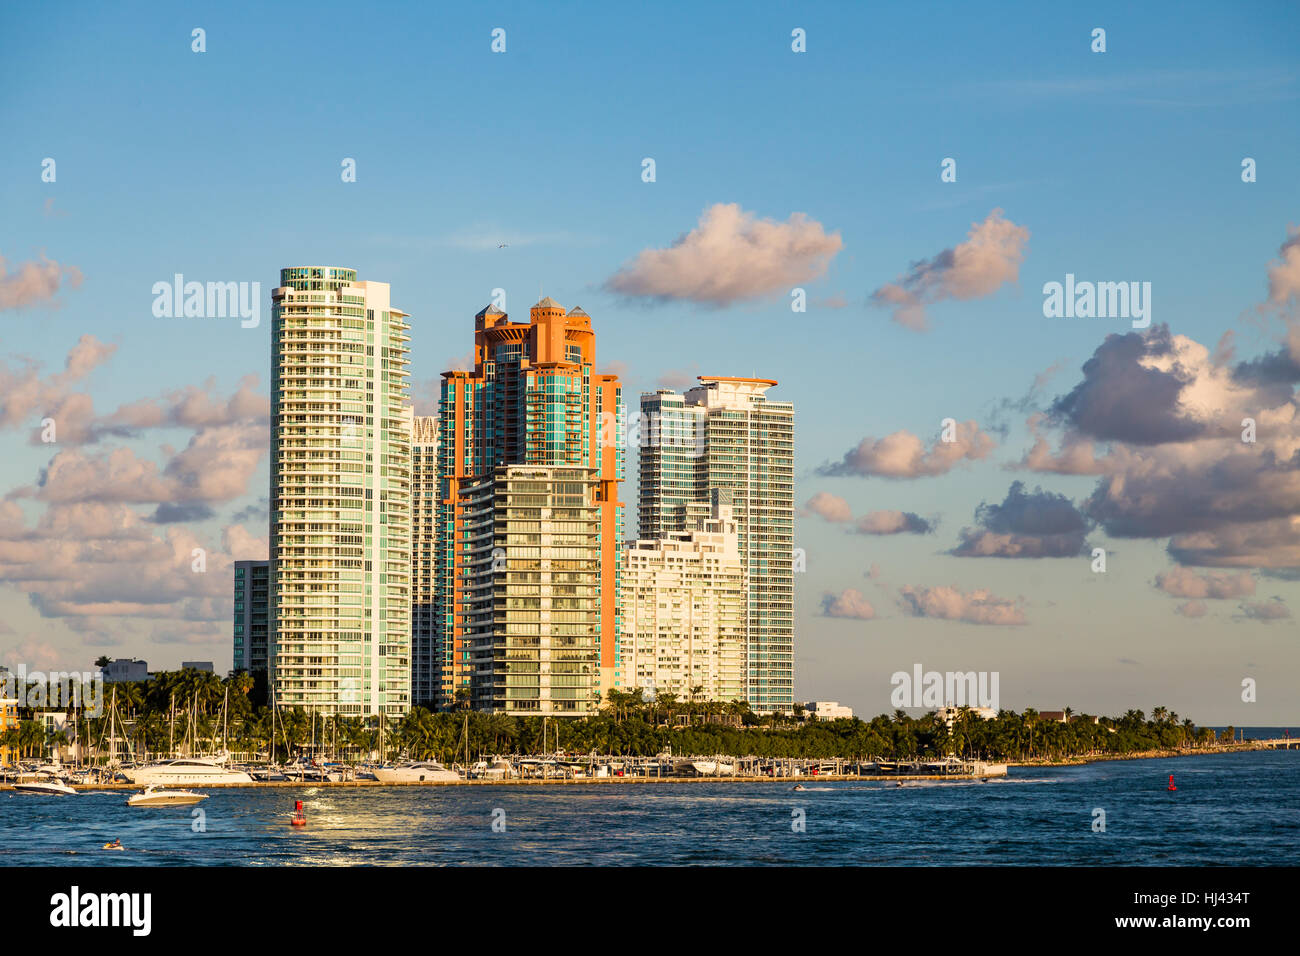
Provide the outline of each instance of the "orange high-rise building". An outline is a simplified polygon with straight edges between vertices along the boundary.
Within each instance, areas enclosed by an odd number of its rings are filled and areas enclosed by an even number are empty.
[[[595,372],[595,337],[589,316],[579,308],[568,311],[547,296],[531,308],[528,323],[510,322],[507,314],[490,305],[475,316],[474,369],[443,373],[438,461],[437,581],[435,591],[439,706],[450,706],[464,690],[475,708],[496,713],[582,716],[595,710],[600,694],[613,687],[620,622],[618,596],[622,508],[617,489],[623,473],[623,445],[608,438],[611,427],[621,433],[623,418],[619,378]]]

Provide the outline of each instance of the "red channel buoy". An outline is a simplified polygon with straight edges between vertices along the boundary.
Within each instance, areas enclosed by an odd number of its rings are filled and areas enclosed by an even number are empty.
[[[1168,791],[1173,791],[1178,790],[1174,783],[1174,776],[1170,773],[1169,780]]]
[[[295,811],[291,821],[291,825],[296,826],[306,826],[306,821],[302,801],[296,801]]]

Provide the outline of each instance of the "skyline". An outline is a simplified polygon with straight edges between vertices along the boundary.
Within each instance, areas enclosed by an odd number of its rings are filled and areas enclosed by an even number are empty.
[[[410,316],[414,413],[434,415],[441,372],[462,365],[472,317],[502,288],[516,317],[545,294],[596,317],[598,371],[620,375],[629,411],[642,393],[715,375],[767,377],[796,409],[795,536],[808,568],[795,576],[795,700],[837,699],[865,717],[889,711],[890,675],[911,669],[1000,672],[1003,706],[1113,713],[1163,704],[1204,724],[1283,725],[1296,717],[1284,675],[1296,673],[1300,510],[1294,389],[1300,273],[1293,109],[1300,87],[1286,40],[1297,13],[1277,4],[1247,19],[1202,5],[1065,14],[1025,7],[1001,21],[950,9],[918,28],[899,11],[755,9],[747,20],[669,3],[655,18],[591,9],[559,26],[527,7],[431,14],[406,6],[407,32],[352,20],[341,4],[294,23],[295,44],[278,43],[270,13],[200,8],[118,23],[107,10],[4,13],[4,77],[42,76],[39,99],[3,82],[0,110],[12,146],[0,155],[0,423],[0,663],[80,669],[100,655],[230,663],[230,561],[264,556],[271,291],[281,266],[335,264],[387,285]],[[189,281],[261,283],[261,322],[154,317],[152,287],[180,273]],[[1043,288],[1066,280],[1149,283],[1149,328],[1122,318],[1048,319]],[[392,62],[336,79],[323,64],[381,37]],[[1225,444],[1249,412],[1259,425],[1254,450]],[[620,500],[635,501],[637,465],[629,458]],[[1245,677],[1259,680],[1258,704],[1239,700]],[[188,569],[193,546],[208,554],[202,578]],[[507,52],[491,53],[491,29],[508,30]],[[1107,29],[1107,52],[1089,51],[1093,27]],[[791,288],[807,289],[807,312],[791,312]],[[58,425],[54,449],[39,439],[45,417]],[[807,30],[807,53],[790,50],[792,28]],[[1091,571],[1093,547],[1107,549],[1107,572]],[[191,52],[193,26],[206,29],[206,53]],[[1257,161],[1257,181],[1241,181],[1243,157]],[[43,158],[57,160],[57,180],[41,181]],[[344,159],[356,159],[356,182],[339,178]],[[957,182],[940,179],[951,156]]]

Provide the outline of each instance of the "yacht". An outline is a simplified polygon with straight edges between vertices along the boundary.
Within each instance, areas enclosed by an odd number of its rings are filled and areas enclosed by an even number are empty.
[[[76,795],[76,791],[71,787],[57,778],[50,775],[43,775],[43,779],[38,779],[23,781],[21,777],[14,786],[15,792],[42,795]]]
[[[724,761],[712,760],[697,760],[692,762],[691,766],[697,774],[702,776],[735,775],[735,765]]]
[[[459,774],[434,761],[426,761],[399,765],[395,767],[376,768],[374,772],[376,779],[381,783],[388,784],[397,783],[458,782],[462,779]]]
[[[190,790],[161,788],[151,785],[142,792],[131,796],[127,801],[127,806],[153,806],[186,805],[197,804],[208,797],[204,794],[200,794]]]
[[[123,772],[131,784],[163,786],[195,784],[243,784],[253,782],[251,776],[245,772],[228,768],[215,760],[204,758],[181,758],[161,761]]]

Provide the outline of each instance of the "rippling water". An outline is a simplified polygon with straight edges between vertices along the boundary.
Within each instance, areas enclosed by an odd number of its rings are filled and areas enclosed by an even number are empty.
[[[89,793],[63,798],[0,793],[0,865],[566,865],[816,864],[821,865],[1067,864],[1192,865],[1300,864],[1300,750],[1101,763],[1069,768],[1013,768],[1008,779],[982,784],[818,783],[804,780],[805,792],[793,792],[793,782],[456,787],[211,789],[202,805],[204,832],[194,832],[193,807],[128,808],[125,792]],[[303,801],[309,825],[303,831],[287,825],[295,799]],[[1093,833],[1094,807],[1106,812],[1106,833]],[[126,852],[102,852],[100,845],[120,837]],[[504,811],[505,832],[492,831],[495,810]],[[1174,773],[1177,792],[1166,791],[1169,773]],[[793,832],[801,810],[806,832]]]

